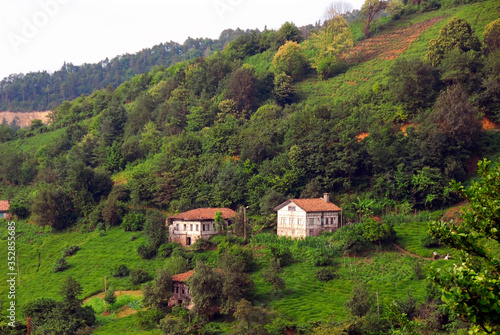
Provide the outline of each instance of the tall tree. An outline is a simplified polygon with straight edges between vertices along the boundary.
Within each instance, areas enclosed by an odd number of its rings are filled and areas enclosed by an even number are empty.
[[[370,27],[372,22],[377,16],[381,11],[385,9],[387,5],[387,1],[381,0],[366,0],[361,8],[361,13],[364,18],[364,23],[363,30],[365,37],[370,37]]]
[[[437,39],[432,39],[429,43],[429,48],[426,57],[430,61],[433,66],[439,65],[447,53],[454,49],[458,49],[463,52],[474,51],[480,51],[481,44],[470,25],[465,19],[453,18],[445,24],[440,31]]]
[[[326,79],[330,73],[334,71],[334,67],[341,53],[353,46],[353,36],[349,24],[343,16],[338,15],[327,21],[325,26],[321,29],[313,34],[310,38],[311,43],[318,53],[314,60],[313,66],[321,76],[323,80]]]
[[[293,80],[296,80],[302,76],[305,72],[308,66],[308,62],[303,53],[300,45],[296,42],[288,41],[284,45],[280,47],[278,51],[275,55],[272,62],[276,73],[284,73],[292,77]]]

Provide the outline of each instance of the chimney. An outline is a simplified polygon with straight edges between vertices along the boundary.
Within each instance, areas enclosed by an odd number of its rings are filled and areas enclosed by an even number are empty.
[[[323,195],[323,199],[327,204],[329,201],[329,193],[324,193]]]

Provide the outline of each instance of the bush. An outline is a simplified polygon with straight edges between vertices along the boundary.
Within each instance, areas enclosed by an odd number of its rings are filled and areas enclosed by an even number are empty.
[[[273,246],[270,247],[272,257],[280,261],[280,263],[279,263],[281,267],[284,267],[293,263],[293,256],[291,251],[288,247],[284,246],[277,247]]]
[[[130,271],[127,267],[126,265],[122,264],[121,265],[115,266],[113,270],[113,274],[111,274],[115,277],[124,277],[129,275]]]
[[[143,311],[139,311],[134,315],[135,323],[138,325],[143,329],[151,329],[156,328],[156,326],[164,316],[164,314],[156,309],[151,309]]]
[[[415,261],[414,266],[413,264],[413,269],[415,276],[416,279],[419,280],[424,279],[425,277],[424,271],[422,267],[422,265],[420,261]]]
[[[131,272],[130,275],[130,280],[133,285],[138,285],[152,279],[150,275],[145,271],[141,269],[137,269],[137,270]]]
[[[142,245],[137,248],[137,252],[140,257],[147,260],[153,258],[156,254],[156,250],[152,247],[148,245]]]
[[[313,261],[313,265],[316,267],[324,266],[328,266],[333,264],[333,260],[330,258],[326,256],[322,255],[323,256],[315,257],[314,257]]]
[[[64,256],[71,256],[75,254],[80,248],[77,246],[73,246],[66,248],[64,251]]]
[[[69,266],[65,258],[64,257],[60,257],[62,258],[57,259],[56,263],[55,263],[53,268],[53,272],[58,272],[66,270]]]
[[[125,215],[122,222],[121,227],[123,229],[126,231],[137,231],[142,230],[144,221],[144,215],[139,213],[138,214],[134,214],[130,213],[130,214]]]
[[[327,281],[331,280],[335,278],[335,273],[333,269],[331,268],[321,268],[317,270],[315,274],[316,278],[321,281]]]
[[[159,248],[157,254],[159,257],[166,258],[170,256],[175,248],[178,248],[178,244],[174,243],[164,243],[166,244],[162,244]]]
[[[432,236],[428,235],[421,240],[421,243],[422,247],[429,248],[435,248],[440,246],[440,240]]]
[[[112,289],[108,289],[106,292],[105,298],[104,299],[107,303],[111,305],[115,303],[117,299],[115,295],[115,291]]]
[[[214,245],[211,241],[208,240],[203,238],[199,238],[193,245],[192,247],[194,251],[202,251],[206,250],[210,247]]]

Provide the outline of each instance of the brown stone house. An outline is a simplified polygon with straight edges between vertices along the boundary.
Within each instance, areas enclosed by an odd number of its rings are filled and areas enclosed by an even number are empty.
[[[199,208],[175,215],[168,218],[166,223],[169,228],[169,242],[177,242],[184,246],[189,246],[197,240],[201,238],[207,239],[219,233],[215,225],[215,216],[217,211],[219,210],[227,226],[231,224],[231,218],[235,216],[236,213],[232,210],[228,208]]]
[[[172,282],[173,293],[171,297],[168,302],[169,307],[180,305],[187,302],[187,308],[189,309],[193,307],[192,299],[187,281],[196,271],[192,270],[187,272],[179,274],[172,276]]]
[[[290,199],[274,208],[277,213],[277,234],[280,236],[286,236],[294,238],[302,238],[308,236],[318,236],[324,231],[334,231],[341,226],[341,208],[329,201],[329,194],[326,192],[322,198],[306,199]]]
[[[3,219],[8,220],[12,219],[12,215],[9,213],[10,205],[10,200],[5,200],[0,201],[0,219]]]

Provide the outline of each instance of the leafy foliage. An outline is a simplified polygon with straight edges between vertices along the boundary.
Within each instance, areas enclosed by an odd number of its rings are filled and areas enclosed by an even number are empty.
[[[461,261],[452,268],[440,268],[432,273],[431,279],[443,289],[443,300],[460,315],[488,332],[498,331],[500,317],[498,304],[500,293],[498,266],[498,246],[500,235],[498,227],[500,221],[498,209],[500,184],[500,166],[492,165],[490,161],[484,160],[478,163],[478,172],[481,178],[466,188],[458,182],[452,183],[455,190],[470,202],[470,207],[464,210],[463,219],[461,223],[439,221],[430,223],[429,227],[432,234],[445,243],[461,251]]]

